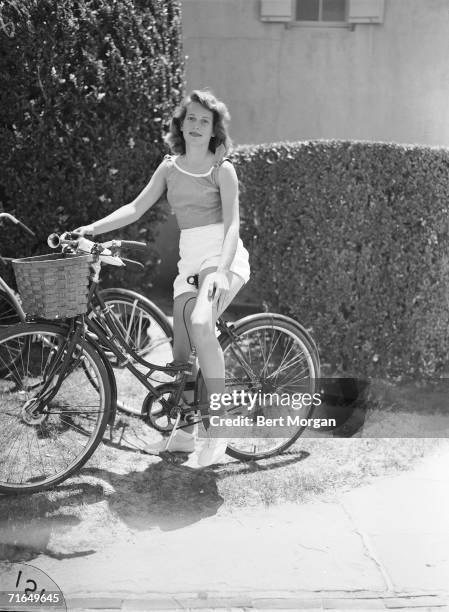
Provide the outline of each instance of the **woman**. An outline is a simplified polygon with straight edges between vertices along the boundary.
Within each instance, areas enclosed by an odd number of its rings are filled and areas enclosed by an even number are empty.
[[[209,394],[224,392],[224,357],[215,333],[215,322],[249,278],[248,254],[239,237],[239,217],[238,180],[232,163],[224,157],[231,145],[227,129],[229,114],[225,105],[207,91],[193,91],[175,113],[166,139],[174,155],[167,155],[154,173],[148,184],[135,200],[102,219],[75,231],[95,235],[116,230],[137,220],[165,194],[176,216],[180,231],[180,259],[178,263],[179,273],[174,282],[174,360],[186,362],[194,345]],[[205,466],[218,462],[223,456],[226,449],[226,440],[208,437],[198,457],[198,465]],[[169,450],[174,451],[193,452],[195,445],[195,437],[191,426],[176,431]],[[186,278],[197,273],[199,278],[198,290],[188,283]],[[165,449],[165,440],[147,449],[154,452]]]

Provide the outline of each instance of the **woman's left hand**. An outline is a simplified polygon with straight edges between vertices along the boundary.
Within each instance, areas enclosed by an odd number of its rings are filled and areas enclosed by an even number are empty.
[[[230,289],[228,277],[226,273],[218,270],[211,275],[209,280],[208,295],[209,300],[213,300],[214,303],[219,311],[225,301]]]

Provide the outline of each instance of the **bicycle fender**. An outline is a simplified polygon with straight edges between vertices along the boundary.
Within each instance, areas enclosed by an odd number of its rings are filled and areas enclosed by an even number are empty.
[[[94,348],[101,358],[107,371],[108,376],[111,390],[111,398],[110,415],[108,425],[112,427],[114,424],[116,415],[117,407],[117,386],[115,377],[113,369],[111,364],[106,356],[103,349],[97,344],[91,343]]]
[[[244,317],[236,321],[231,323],[232,326],[240,325],[248,323],[258,319],[262,316],[271,317],[274,319],[283,321],[295,327],[303,334],[311,345],[315,352],[317,358],[319,363],[319,353],[317,345],[314,339],[311,334],[304,326],[294,319],[286,315],[281,314],[277,313],[267,312],[261,312],[259,313],[251,314]]]

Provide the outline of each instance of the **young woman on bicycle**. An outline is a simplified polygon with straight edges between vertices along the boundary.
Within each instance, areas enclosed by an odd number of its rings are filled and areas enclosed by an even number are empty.
[[[224,392],[224,362],[223,353],[215,334],[215,320],[226,308],[249,278],[248,254],[239,237],[239,217],[238,180],[232,163],[225,157],[231,144],[227,128],[229,116],[226,106],[207,91],[193,91],[174,114],[167,140],[173,155],[167,155],[158,167],[147,185],[136,199],[100,220],[76,230],[82,234],[96,235],[115,230],[135,222],[165,194],[175,214],[181,231],[179,249],[178,275],[174,282],[174,360],[187,362],[193,345],[196,350],[200,367],[203,373],[209,395]],[[216,463],[223,457],[226,449],[226,440],[219,438],[207,438],[198,458],[199,465],[204,466]],[[195,437],[191,427],[176,430],[169,450],[191,452],[195,449]],[[198,290],[186,281],[190,275],[198,275],[199,282]],[[165,440],[147,449],[156,452],[165,448]]]

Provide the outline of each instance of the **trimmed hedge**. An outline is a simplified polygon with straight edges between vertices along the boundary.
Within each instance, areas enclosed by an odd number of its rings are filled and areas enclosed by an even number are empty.
[[[241,185],[242,236],[251,253],[253,292],[271,309],[291,315],[313,330],[324,361],[330,364],[331,371],[364,377],[440,375],[447,370],[449,355],[449,255],[448,243],[449,150],[415,146],[404,146],[379,143],[318,141],[310,142],[238,147],[233,155]]]
[[[37,238],[33,241],[18,229],[3,226],[1,253],[6,256],[27,256],[48,251],[44,240],[49,233],[73,228],[101,217],[134,198],[146,183],[165,152],[163,128],[182,96],[184,87],[179,0],[16,0],[0,4],[0,204],[36,230]],[[164,217],[161,207],[155,207],[139,223],[121,232],[122,237],[152,241],[157,222]],[[142,287],[150,281],[151,269],[144,274],[114,273],[115,283]]]

